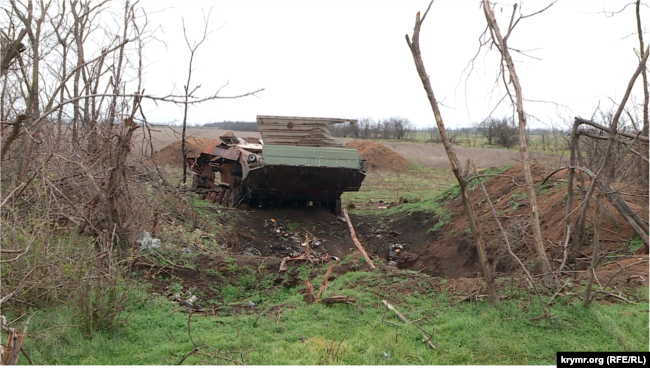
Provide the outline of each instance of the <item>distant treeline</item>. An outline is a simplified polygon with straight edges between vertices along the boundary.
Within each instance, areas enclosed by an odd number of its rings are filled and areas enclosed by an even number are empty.
[[[213,123],[208,123],[203,126],[208,127],[216,127],[223,130],[242,131],[259,131],[259,128],[257,122],[237,121],[234,122],[230,121],[225,122]]]

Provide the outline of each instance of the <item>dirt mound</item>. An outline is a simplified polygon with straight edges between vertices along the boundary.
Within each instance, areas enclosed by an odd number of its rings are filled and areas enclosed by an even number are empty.
[[[367,160],[367,171],[393,171],[402,172],[413,166],[411,162],[396,152],[388,148],[377,142],[373,142],[361,140],[356,140],[349,142],[346,146],[346,148],[358,150],[360,158]]]
[[[518,164],[484,183],[516,254],[528,265],[537,264],[530,216],[530,204],[523,175],[522,165]],[[558,172],[541,186],[542,182],[553,170],[534,164],[530,166],[536,188],[542,234],[547,255],[552,262],[555,270],[563,261],[564,225],[568,172]],[[427,267],[449,249],[465,250],[468,246],[473,247],[473,240],[465,211],[458,195],[449,201],[447,208],[451,216],[450,221],[440,229],[441,235],[435,242],[429,244],[415,266]],[[469,195],[486,241],[487,252],[491,262],[496,265],[497,272],[514,272],[514,265],[501,244],[502,235],[480,188],[476,186],[469,190]],[[636,234],[625,220],[613,207],[607,206],[608,210],[602,221],[600,230],[602,247],[609,253],[632,256],[630,245]],[[635,211],[647,219],[647,203],[645,209],[643,201],[645,196],[641,188],[638,192],[629,186],[626,194],[622,196]],[[593,231],[588,231],[588,238],[581,250],[585,255],[590,255]],[[593,204],[587,214],[587,224],[593,224],[595,216],[595,208]],[[590,259],[575,266],[579,269],[584,269]],[[574,201],[574,214],[580,203],[579,199]],[[532,272],[541,273],[537,265]],[[591,184],[587,180],[586,187]],[[476,272],[480,271],[476,265]]]
[[[181,166],[183,158],[182,149],[182,141],[178,140],[168,145],[155,153],[154,157],[159,164],[164,164],[176,166]],[[221,142],[219,139],[207,138],[188,138],[186,141],[187,157],[196,157],[206,148],[211,145],[217,144]]]

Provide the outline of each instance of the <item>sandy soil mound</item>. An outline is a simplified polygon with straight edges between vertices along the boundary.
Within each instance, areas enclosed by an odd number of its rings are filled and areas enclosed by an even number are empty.
[[[413,165],[411,162],[396,152],[388,148],[377,142],[366,141],[362,140],[356,140],[349,142],[345,148],[356,149],[359,151],[360,158],[367,160],[367,171],[396,171],[401,172],[406,170]]]
[[[176,166],[181,166],[183,156],[182,153],[182,143],[180,140],[172,143],[155,153],[155,158],[158,163]],[[217,144],[221,142],[220,139],[206,138],[188,138],[186,141],[186,147],[188,151],[187,157],[196,157],[206,148],[211,145]]]

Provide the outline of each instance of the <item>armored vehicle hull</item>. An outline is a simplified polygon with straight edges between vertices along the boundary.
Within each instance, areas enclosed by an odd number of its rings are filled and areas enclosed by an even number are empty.
[[[228,206],[235,206],[244,201],[253,207],[269,203],[291,203],[299,205],[319,205],[339,214],[341,205],[340,198],[344,192],[358,191],[365,177],[364,160],[360,159],[357,149],[345,149],[329,135],[328,124],[342,122],[334,119],[279,117],[257,117],[263,139],[267,133],[275,144],[252,144],[234,136],[231,132],[221,137],[223,144],[209,147],[198,158],[188,158],[188,163],[195,174],[195,188],[203,197]],[[280,134],[284,128],[291,130],[291,134],[284,135]],[[215,182],[218,171],[220,183]],[[260,127],[266,122],[265,129]]]

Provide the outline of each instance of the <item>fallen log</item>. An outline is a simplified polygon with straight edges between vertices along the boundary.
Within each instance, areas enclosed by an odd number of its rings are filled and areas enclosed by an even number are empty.
[[[343,213],[349,228],[351,235],[351,237],[356,246],[363,256],[370,267],[370,268],[374,270],[376,268],[374,264],[365,251],[363,247],[357,238],[352,224],[347,212],[347,209],[343,209]]]

